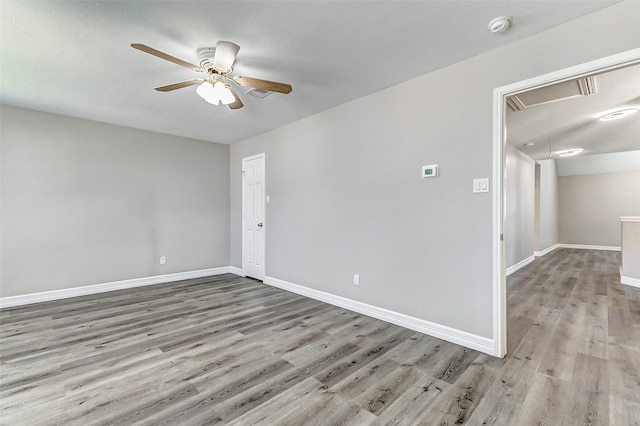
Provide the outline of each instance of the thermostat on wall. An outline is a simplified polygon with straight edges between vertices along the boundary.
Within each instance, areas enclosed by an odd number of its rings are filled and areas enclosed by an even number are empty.
[[[438,165],[429,165],[427,166],[423,166],[422,171],[422,178],[437,177],[438,175]]]

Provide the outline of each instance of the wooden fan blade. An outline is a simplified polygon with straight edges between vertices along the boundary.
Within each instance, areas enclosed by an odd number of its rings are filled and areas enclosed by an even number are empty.
[[[288,84],[270,81],[247,77],[239,77],[234,78],[234,82],[241,86],[246,86],[280,93],[287,94],[292,91],[292,86]]]
[[[216,45],[213,64],[213,68],[220,73],[227,73],[231,71],[240,47],[232,42],[224,41],[218,41]]]
[[[192,79],[194,80],[190,80],[172,84],[155,88],[155,90],[163,92],[166,92],[186,87],[194,85],[201,83],[205,81],[204,79]]]
[[[194,71],[201,72],[202,70],[200,67],[182,60],[174,57],[163,52],[157,50],[145,45],[134,43],[130,46],[136,49],[155,56],[160,58],[174,63],[190,69]]]
[[[235,102],[227,105],[232,109],[238,109],[243,107],[244,106],[242,102],[238,96],[235,90],[229,85],[227,85],[227,86],[233,95],[235,99]]]

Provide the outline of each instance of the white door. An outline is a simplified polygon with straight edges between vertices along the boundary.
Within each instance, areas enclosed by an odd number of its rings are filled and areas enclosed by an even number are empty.
[[[265,275],[265,268],[264,263],[265,255],[265,153],[245,158],[242,163],[243,185],[243,270],[245,275],[258,279],[263,280]]]

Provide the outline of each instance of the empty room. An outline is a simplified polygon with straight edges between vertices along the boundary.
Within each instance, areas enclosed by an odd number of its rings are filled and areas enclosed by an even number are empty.
[[[640,70],[640,1],[619,1],[6,1],[0,3],[0,425],[441,425],[640,425]]]

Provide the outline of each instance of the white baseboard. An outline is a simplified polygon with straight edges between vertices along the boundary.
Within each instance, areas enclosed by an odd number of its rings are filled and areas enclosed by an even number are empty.
[[[535,261],[535,255],[533,255],[529,257],[506,269],[506,276],[508,276],[522,268]]]
[[[35,293],[5,297],[0,298],[0,309],[67,298],[131,288],[151,285],[176,281],[230,273],[230,266],[168,274],[113,282],[64,289]]]
[[[353,311],[416,331],[479,351],[495,356],[500,356],[495,351],[494,341],[491,339],[410,316],[346,298],[288,282],[271,277],[265,277],[264,283],[272,286]]]
[[[627,285],[634,287],[640,288],[640,279],[626,276],[623,275],[622,266],[620,269],[621,281],[621,283]]]
[[[559,248],[581,249],[592,250],[618,251],[621,251],[621,247],[615,246],[602,246],[592,245],[570,244],[563,244],[559,243],[551,246],[541,251],[534,251],[534,256],[539,257],[543,256]]]
[[[549,253],[558,248],[559,248],[559,244],[555,244],[541,251],[534,251],[534,256],[537,257],[541,257]]]
[[[621,251],[621,246],[604,246],[592,245],[570,244],[557,244],[558,248],[582,249],[590,250],[594,250],[617,251]]]
[[[246,276],[243,269],[232,266],[229,267],[229,272],[239,276],[244,277]]]

